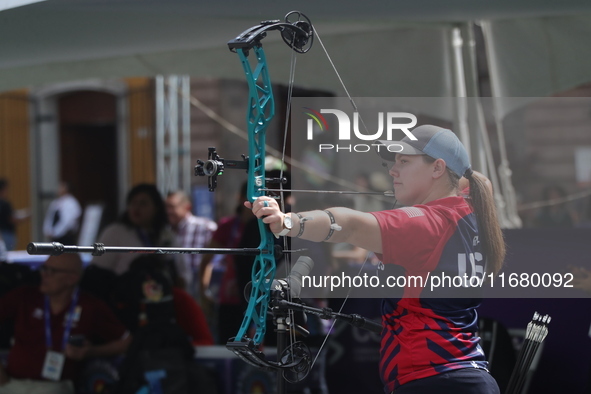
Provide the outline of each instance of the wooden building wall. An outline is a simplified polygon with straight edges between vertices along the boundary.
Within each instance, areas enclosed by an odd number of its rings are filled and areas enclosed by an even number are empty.
[[[128,100],[128,127],[130,182],[129,188],[139,183],[156,183],[155,142],[155,108],[154,85],[153,79],[149,78],[130,78],[125,80],[129,87]]]
[[[27,89],[0,93],[0,177],[6,178],[9,183],[8,198],[14,209],[30,208],[31,204],[29,145],[29,103]],[[31,240],[31,224],[29,220],[25,220],[17,226],[17,242],[16,249],[24,249]]]

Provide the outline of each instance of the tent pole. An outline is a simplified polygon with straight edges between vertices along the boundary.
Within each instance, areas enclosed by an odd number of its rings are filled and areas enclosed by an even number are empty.
[[[496,64],[496,57],[490,44],[491,37],[490,22],[482,21],[482,27],[490,76],[491,90],[493,98],[493,109],[501,163],[499,164],[498,171],[501,188],[501,193],[494,193],[497,200],[497,206],[504,206],[503,211],[506,217],[506,223],[500,223],[504,228],[521,228],[522,222],[518,214],[516,194],[512,184],[511,177],[512,173],[510,167],[507,154],[503,125],[503,117],[500,110],[499,103],[500,98],[498,80],[500,77]],[[499,188],[493,184],[496,190]]]
[[[467,22],[462,25],[463,34],[466,39],[466,61],[465,74],[466,88],[468,100],[468,119],[472,142],[472,162],[474,169],[480,171],[488,177],[489,170],[487,166],[486,155],[486,150],[484,144],[484,135],[487,131],[481,99],[476,54],[476,41],[474,35],[474,28],[472,22]]]
[[[472,161],[471,155],[472,151],[471,146],[470,136],[468,128],[468,118],[467,99],[463,52],[463,41],[460,28],[456,26],[451,29],[451,43],[453,55],[453,61],[452,59],[454,77],[456,109],[456,128],[460,139],[464,145]]]

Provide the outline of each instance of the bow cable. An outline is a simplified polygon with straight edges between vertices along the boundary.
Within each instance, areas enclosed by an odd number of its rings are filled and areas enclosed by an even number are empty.
[[[295,55],[295,51],[291,51],[290,68],[287,99],[283,141],[279,181],[280,207],[282,212],[286,212],[283,184],[281,181],[284,177],[285,161],[289,122],[291,110],[291,102],[293,93],[293,89],[295,77],[295,70],[297,59]],[[288,317],[289,321],[285,323],[289,326],[293,325],[294,329],[288,329],[290,347],[296,342],[295,323],[295,314],[293,309],[288,309]],[[287,254],[285,257],[285,277],[287,278],[292,268],[292,264],[291,255]],[[288,241],[288,237],[283,237],[283,249],[289,249]],[[286,292],[286,297],[289,302],[292,302],[291,290]],[[285,374],[287,372],[283,370],[283,378],[288,380]],[[290,352],[291,357],[293,362],[294,353]]]

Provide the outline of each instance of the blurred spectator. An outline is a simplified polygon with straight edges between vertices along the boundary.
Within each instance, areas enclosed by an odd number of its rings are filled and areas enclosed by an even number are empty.
[[[67,182],[61,181],[58,187],[58,197],[50,203],[44,220],[43,229],[44,234],[51,242],[59,242],[66,245],[75,245],[77,240],[77,236],[79,225],[79,221],[82,211],[79,203],[76,198],[72,195],[70,186]]]
[[[7,256],[4,257],[0,256],[0,297],[19,287],[26,285],[38,287],[41,279],[39,270],[35,269],[33,270],[28,264],[19,264],[7,263],[5,260]],[[14,322],[8,322],[5,324],[0,323],[0,349],[9,349],[12,345],[12,339],[14,336]]]
[[[545,201],[552,203],[552,204],[541,208],[537,213],[533,220],[533,226],[536,227],[546,228],[553,227],[573,227],[576,222],[575,215],[568,207],[566,203],[560,200],[566,197],[566,193],[564,189],[558,186],[551,185],[544,188],[542,197],[544,202]]]
[[[128,272],[121,276],[120,304],[124,306],[123,312],[134,337],[121,369],[121,378],[117,392],[122,394],[143,392],[160,393],[207,393],[216,392],[213,372],[199,367],[194,359],[195,345],[213,345],[214,341],[200,307],[187,292],[174,286],[164,260],[159,255],[145,255],[133,261]]]
[[[114,355],[124,353],[130,340],[126,330],[117,320],[111,311],[99,300],[83,292],[79,292],[78,285],[82,270],[82,262],[77,254],[67,254],[59,256],[51,256],[41,268],[41,284],[39,288],[24,286],[11,291],[0,299],[0,322],[15,321],[14,345],[9,352],[6,371],[0,367],[0,393],[74,393],[73,381],[77,380],[80,365],[79,361],[89,357]]]
[[[217,224],[213,221],[207,218],[194,216],[191,212],[191,201],[185,192],[181,191],[170,192],[166,200],[166,210],[169,223],[176,235],[176,242],[177,246],[185,248],[202,248],[209,244],[213,233],[217,228]],[[180,261],[178,275],[184,279],[187,290],[196,297],[200,294],[199,287],[199,267],[203,256],[199,254],[185,254],[178,256]]]
[[[8,251],[14,250],[16,246],[16,224],[30,217],[29,209],[23,209],[16,211],[14,211],[11,204],[8,200],[8,191],[9,185],[7,180],[3,178],[0,178],[0,237],[4,242],[5,246]]]
[[[157,246],[164,247],[172,247],[174,242],[174,236],[171,231],[167,229],[168,222],[164,202],[156,186],[152,184],[139,184],[132,188],[126,197],[127,209],[116,222],[106,227],[98,241],[108,246],[153,247]],[[120,275],[127,271],[132,261],[137,255],[130,253],[108,253],[94,258],[91,263],[103,268],[108,269]]]
[[[200,277],[202,281],[201,292],[201,301],[206,313],[212,322],[218,335],[218,342],[225,344],[228,338],[235,335],[242,322],[243,312],[241,305],[241,296],[237,284],[236,272],[233,255],[212,255],[208,254],[203,257],[200,268]],[[245,182],[241,188],[234,216],[221,219],[208,247],[215,248],[237,248],[241,239],[245,225],[252,217],[252,213],[242,204],[246,200],[247,186]],[[219,287],[212,292],[210,286],[218,285],[217,274],[220,273]],[[217,304],[217,315],[213,316],[213,303]]]
[[[137,258],[132,262],[128,271],[120,277],[119,289],[117,299],[119,305],[124,307],[120,311],[121,319],[133,333],[138,329],[152,322],[169,322],[178,324],[190,339],[194,346],[213,345],[214,341],[201,307],[197,303],[185,290],[174,285],[171,274],[165,261],[160,255],[146,255]]]

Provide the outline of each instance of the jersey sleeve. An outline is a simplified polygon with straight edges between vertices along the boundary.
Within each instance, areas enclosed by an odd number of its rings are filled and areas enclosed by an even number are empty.
[[[445,236],[450,230],[449,220],[444,216],[439,214],[429,207],[421,206],[412,206],[403,208],[372,213],[378,221],[381,230],[382,246],[382,259],[385,264],[397,264],[408,270],[421,270],[440,242],[444,242]]]

